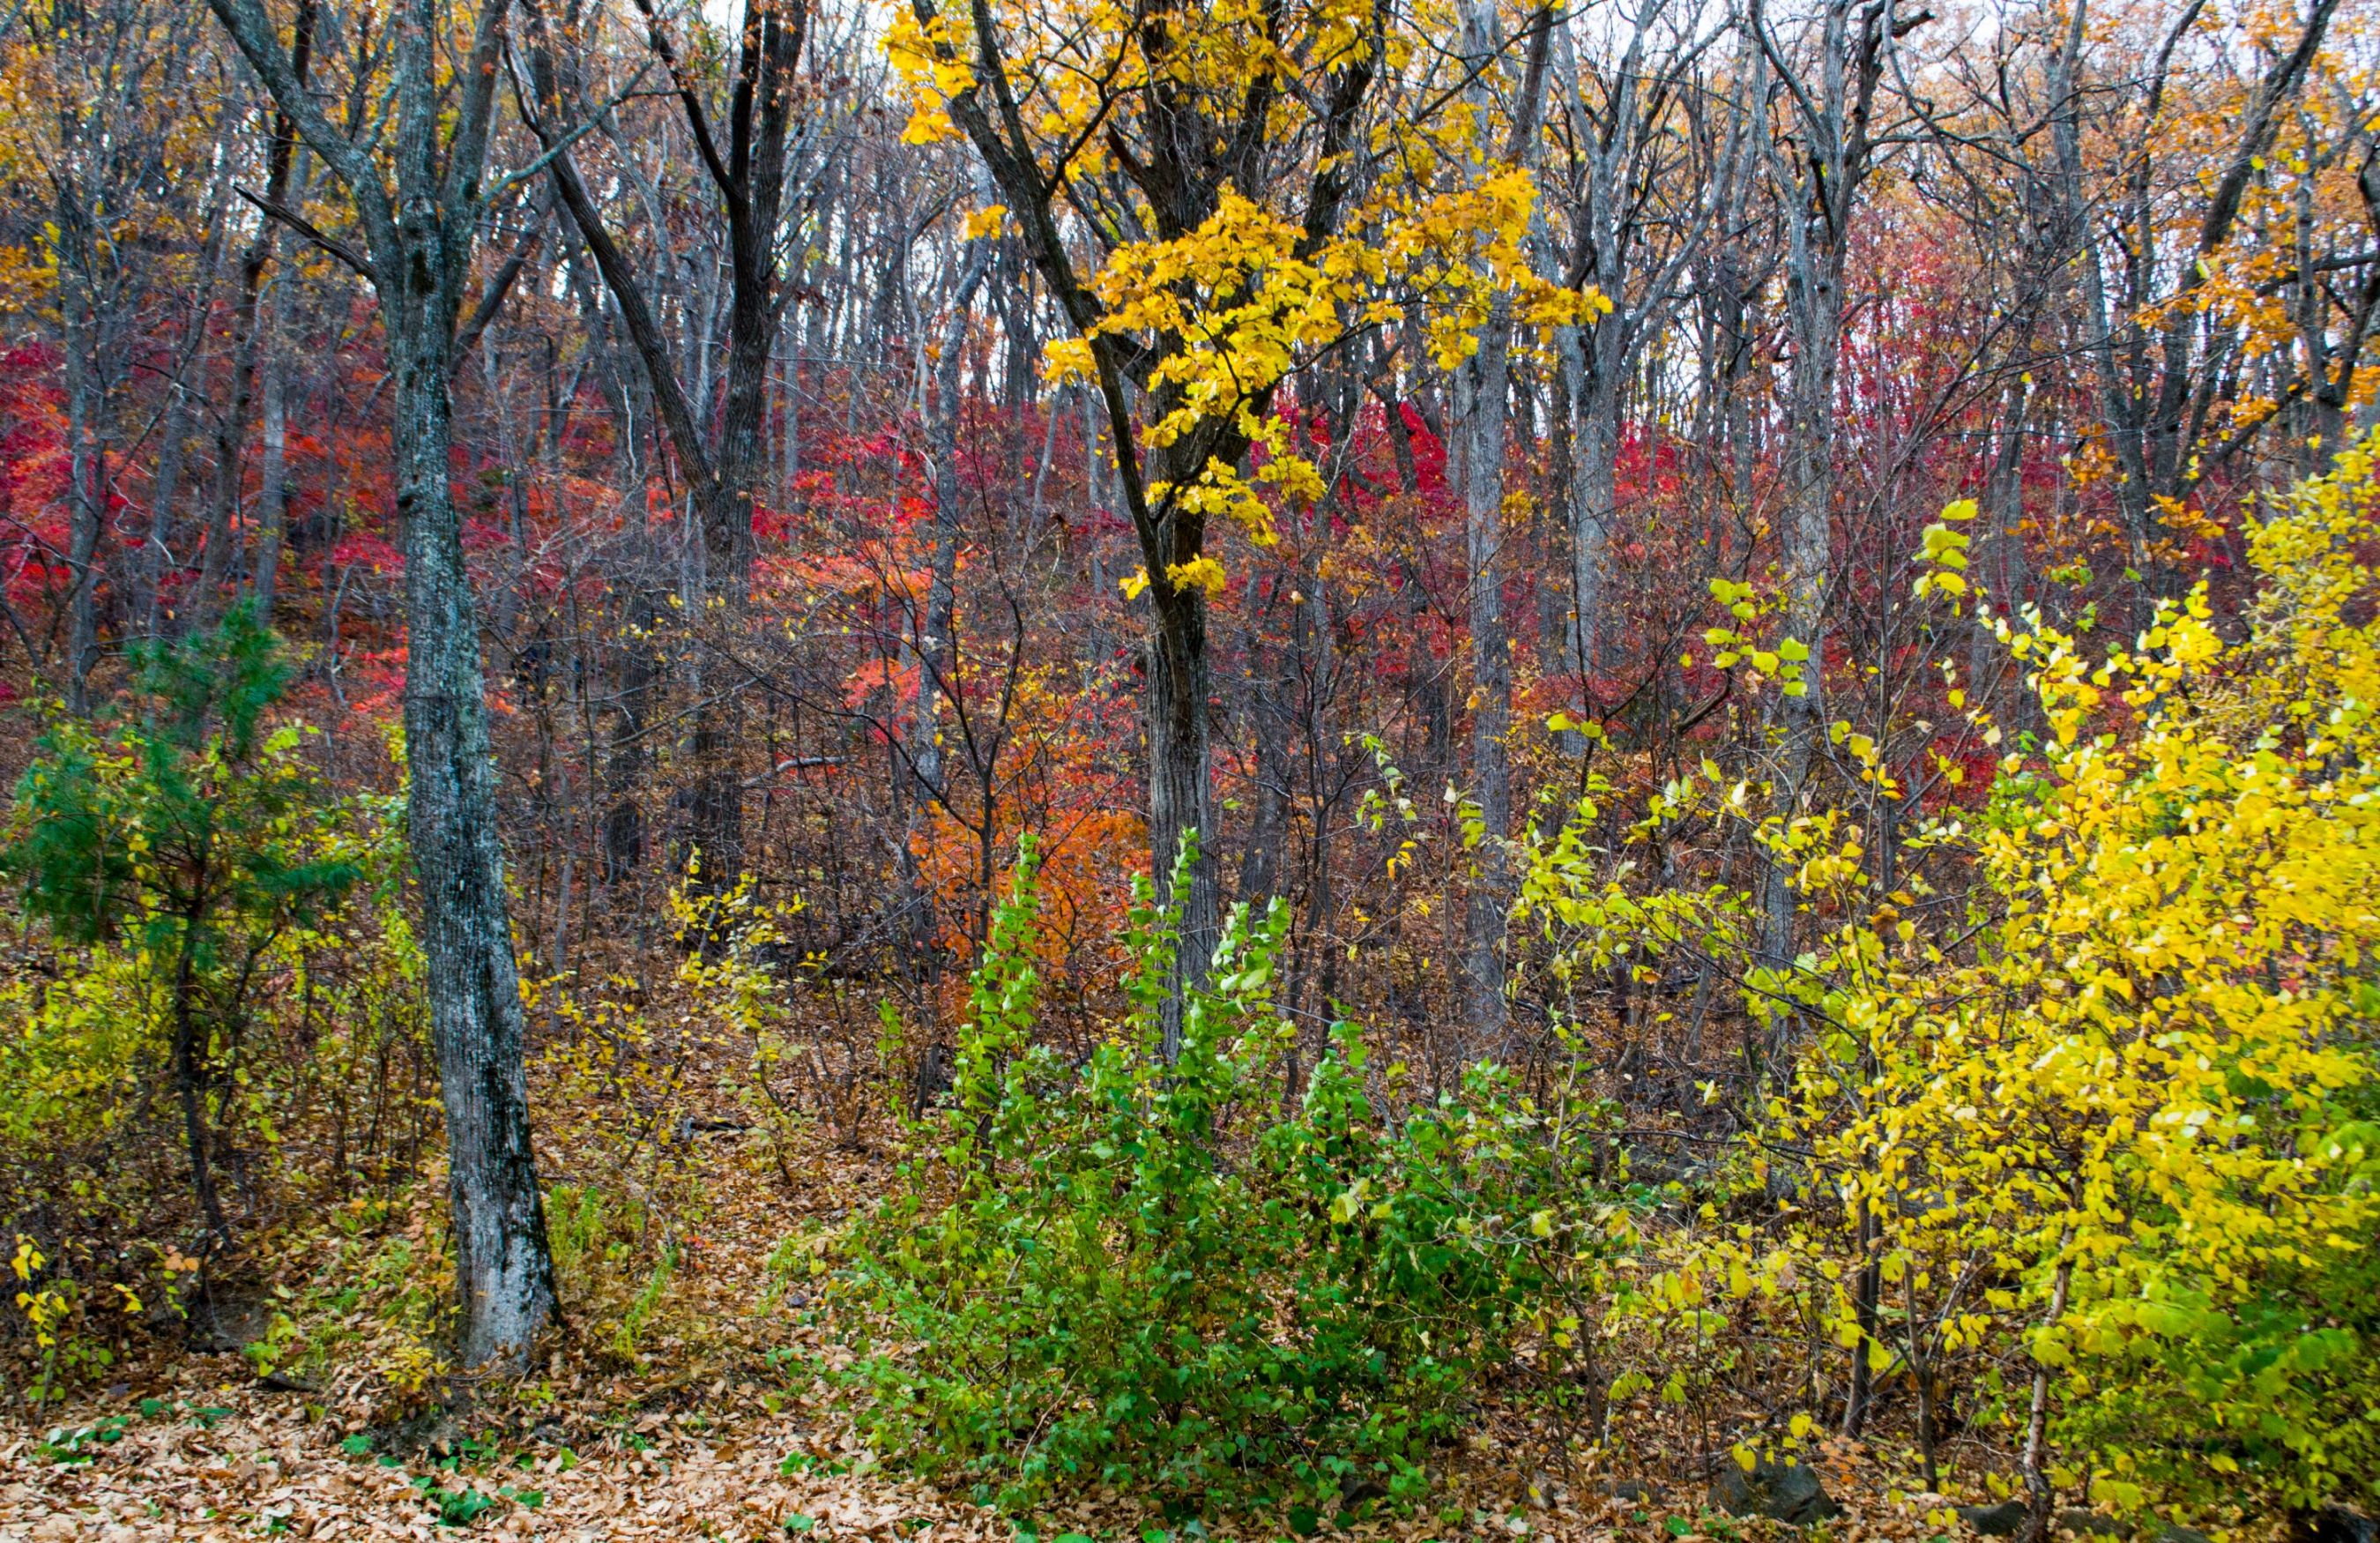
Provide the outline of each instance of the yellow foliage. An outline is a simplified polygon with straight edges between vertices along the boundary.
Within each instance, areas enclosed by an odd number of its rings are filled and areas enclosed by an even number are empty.
[[[2135,648],[2095,663],[2056,629],[1997,625],[2030,667],[2054,744],[2038,760],[2009,757],[1979,825],[1941,831],[1980,866],[1988,914],[1969,963],[1899,965],[1864,922],[1834,941],[1851,989],[1822,1003],[1832,1048],[1803,1064],[1801,1122],[1896,1272],[1929,1268],[1939,1291],[1997,1276],[2020,1283],[2002,1310],[2059,1392],[2058,1428],[2094,1462],[2099,1499],[2119,1505],[2204,1482],[2205,1464],[2177,1455],[2215,1429],[2232,1493],[2249,1485],[2289,1505],[2316,1503],[2380,1452],[2380,1432],[2359,1414],[2380,1391],[2371,1306],[2380,1226],[2380,1136],[2371,1024],[2380,1010],[2380,628],[2355,616],[2372,584],[2358,551],[2373,538],[2374,444],[2283,502],[2251,537],[2261,591],[2246,638],[2226,642],[2201,591],[2163,609]]]

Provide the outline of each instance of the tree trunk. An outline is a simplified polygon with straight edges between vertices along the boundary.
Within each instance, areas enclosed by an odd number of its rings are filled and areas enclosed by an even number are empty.
[[[1502,943],[1511,900],[1511,768],[1512,657],[1502,595],[1503,465],[1511,393],[1512,293],[1500,284],[1492,298],[1475,357],[1457,371],[1473,668],[1473,778],[1479,826],[1467,902],[1464,970],[1469,1037],[1499,1055],[1505,1052],[1509,1021]],[[1502,162],[1507,166],[1533,165],[1552,33],[1551,12],[1541,8],[1534,18],[1525,72]],[[1479,69],[1469,93],[1481,135],[1490,121],[1486,69],[1497,51],[1497,22],[1491,8],[1475,1],[1463,8],[1462,46]],[[1484,143],[1475,150],[1474,171],[1484,176],[1488,164]]]
[[[938,740],[941,700],[953,685],[948,676],[954,658],[955,580],[963,493],[958,464],[958,431],[962,407],[965,345],[975,295],[989,269],[993,241],[973,241],[943,333],[936,373],[936,398],[929,431],[935,490],[933,555],[915,662],[919,675],[909,759],[919,784],[919,807],[941,791],[942,775]]]
[[[1782,535],[1786,593],[1784,635],[1805,650],[1802,691],[1780,699],[1783,736],[1775,774],[1776,797],[1780,812],[1789,812],[1803,795],[1821,727],[1820,681],[1824,654],[1823,617],[1832,548],[1832,413],[1840,348],[1840,255],[1803,249],[1796,253],[1788,283],[1794,334],[1784,469],[1790,501]],[[1771,967],[1780,967],[1794,957],[1792,923],[1796,904],[1784,865],[1772,860],[1766,876],[1764,954]]]
[[[436,301],[410,294],[405,310],[389,314],[393,351],[397,352],[395,417],[409,623],[405,713],[408,767],[408,827],[420,887],[432,1027],[447,1125],[457,1290],[464,1306],[463,1363],[519,1363],[555,1309],[554,1287],[528,1124],[524,1055],[525,1026],[509,925],[475,615],[448,472],[451,423],[446,367],[452,330],[419,315]]]
[[[298,270],[285,261],[274,276],[263,327],[264,338],[261,353],[262,373],[261,439],[256,547],[251,567],[251,588],[256,621],[262,626],[271,627],[286,519],[286,464],[289,377],[295,360],[286,350]]]
[[[169,396],[161,425],[159,456],[150,488],[148,529],[137,572],[140,589],[135,607],[143,636],[153,640],[159,634],[165,565],[171,541],[175,510],[179,501],[186,442],[189,431],[187,387],[179,371],[167,385]]]
[[[1466,913],[1464,973],[1468,1038],[1484,1050],[1501,1051],[1509,1025],[1504,961],[1500,951],[1511,889],[1510,859],[1512,661],[1503,607],[1501,564],[1504,440],[1509,381],[1511,297],[1501,293],[1492,301],[1476,356],[1461,373],[1463,454],[1472,654],[1473,794],[1477,808],[1478,828]]]
[[[1884,6],[1854,12],[1850,0],[1830,0],[1815,20],[1816,69],[1797,79],[1769,38],[1767,19],[1756,3],[1750,17],[1761,38],[1751,100],[1766,101],[1767,68],[1775,68],[1796,105],[1794,136],[1781,147],[1776,135],[1763,136],[1762,147],[1778,196],[1794,207],[1786,223],[1785,286],[1791,355],[1786,411],[1785,514],[1780,541],[1785,593],[1784,637],[1803,651],[1800,687],[1787,686],[1780,699],[1781,743],[1773,771],[1774,803],[1787,818],[1803,796],[1823,722],[1824,618],[1832,558],[1834,411],[1841,345],[1843,276],[1860,186],[1870,167],[1870,115],[1890,38]],[[1772,860],[1765,879],[1763,954],[1773,968],[1792,960],[1796,900],[1784,864]]]
[[[2049,1396],[2049,1367],[2036,1358],[2031,1387],[2022,1458],[2022,1471],[2028,1495],[2028,1518],[2024,1543],[2047,1543],[2055,1492],[2048,1476],[2046,1430]],[[2061,1238],[2060,1259],[2056,1268],[2044,1329],[2054,1327],[2063,1315],[2070,1288],[2073,1264],[2064,1254],[2069,1239]]]
[[[219,175],[216,213],[191,300],[189,315],[166,386],[168,398],[160,426],[158,456],[150,487],[148,524],[140,563],[135,565],[135,613],[142,636],[152,640],[159,637],[163,619],[164,581],[183,483],[190,421],[192,371],[199,367],[222,261],[229,241],[228,200],[231,197],[227,170]]]
[[[196,1015],[196,954],[200,917],[184,917],[175,975],[173,1061],[176,1089],[183,1118],[187,1148],[191,1164],[193,1190],[209,1239],[202,1252],[210,1257],[231,1245],[230,1231],[212,1176],[210,1141],[205,1115],[207,1037]]]
[[[1246,721],[1254,761],[1253,816],[1242,855],[1235,898],[1259,917],[1279,889],[1281,876],[1281,857],[1290,807],[1289,735],[1291,727],[1290,685],[1285,663],[1269,670],[1257,662],[1269,650],[1259,636],[1251,638]],[[1305,631],[1305,604],[1298,604],[1293,625],[1299,633]]]
[[[528,1119],[524,1018],[509,923],[477,627],[448,465],[453,443],[449,375],[477,229],[506,0],[483,0],[471,22],[471,51],[446,82],[436,50],[455,18],[434,0],[403,0],[391,21],[395,196],[392,198],[378,158],[345,137],[322,114],[303,85],[311,4],[301,4],[295,59],[260,0],[209,0],[210,6],[270,92],[285,123],[301,132],[349,189],[370,246],[370,270],[394,378],[392,429],[406,565],[407,652],[405,711],[408,774],[408,838],[420,884],[426,987],[446,1120],[463,1365],[519,1367],[555,1309],[554,1284]]]
[[[1605,594],[1611,524],[1615,515],[1618,392],[1616,371],[1597,368],[1601,339],[1565,328],[1558,342],[1558,357],[1570,408],[1572,456],[1568,511],[1572,547],[1573,607],[1572,650],[1587,709],[1595,708],[1593,678],[1607,641]],[[1617,328],[1617,322],[1608,321],[1600,325]]]
[[[96,555],[106,503],[101,443],[102,389],[99,378],[97,320],[85,275],[70,275],[65,280],[66,352],[68,400],[69,490],[69,566],[72,583],[66,681],[69,710],[79,714],[89,711],[88,677],[97,660],[97,595],[99,581]]]
[[[1169,1063],[1179,1055],[1183,1006],[1187,992],[1206,978],[1218,934],[1220,904],[1207,703],[1210,688],[1204,591],[1193,585],[1176,589],[1161,602],[1151,587],[1153,623],[1148,644],[1148,693],[1151,845],[1160,901],[1180,900],[1178,944],[1162,1028],[1162,1053]],[[1184,881],[1178,896],[1172,887],[1177,873]],[[1184,852],[1185,837],[1195,842],[1195,850]]]
[[[205,628],[222,613],[222,587],[236,575],[237,521],[243,489],[245,437],[254,395],[260,346],[260,293],[262,273],[270,249],[269,229],[252,242],[241,263],[240,288],[234,313],[235,347],[228,401],[216,421],[213,480],[200,555],[200,570],[189,619],[196,627]]]

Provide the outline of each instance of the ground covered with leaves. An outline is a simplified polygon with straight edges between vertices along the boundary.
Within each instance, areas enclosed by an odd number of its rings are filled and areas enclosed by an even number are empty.
[[[677,1411],[559,1404],[532,1427],[374,1431],[360,1411],[334,1409],[257,1384],[236,1356],[192,1357],[174,1379],[58,1409],[42,1427],[12,1423],[0,1448],[0,1537],[16,1540],[299,1537],[371,1539],[477,1535],[562,1538],[880,1539],[887,1543],[957,1543],[960,1539],[1185,1543],[1203,1537],[1291,1538],[1297,1526],[1278,1517],[1208,1518],[1177,1523],[1122,1494],[1097,1491],[1027,1518],[1007,1517],[906,1479],[857,1442],[830,1411],[767,1408],[759,1396],[704,1389]],[[1780,1523],[1728,1517],[1710,1508],[1702,1485],[1659,1478],[1570,1484],[1503,1461],[1510,1449],[1488,1437],[1448,1455],[1450,1469],[1432,1504],[1412,1514],[1294,1518],[1328,1537],[1402,1540],[1467,1537],[1745,1539],[1794,1534]],[[1959,1536],[1933,1500],[1896,1490],[1888,1466],[1848,1448],[1817,1463],[1844,1513],[1825,1525],[1831,1540],[1923,1540]]]
[[[497,1390],[431,1383],[407,1400],[390,1379],[406,1335],[388,1326],[390,1293],[353,1294],[355,1244],[335,1227],[313,1241],[310,1267],[292,1262],[217,1322],[201,1314],[103,1386],[0,1422],[0,1539],[426,1538],[469,1535],[564,1538],[880,1539],[886,1543],[1031,1539],[1046,1543],[1193,1543],[1201,1538],[1748,1538],[1790,1533],[1778,1523],[1722,1515],[1686,1464],[1647,1464],[1633,1477],[1564,1469],[1559,1437],[1517,1406],[1488,1403],[1466,1437],[1439,1452],[1428,1500],[1402,1510],[1361,1498],[1336,1513],[1175,1516],[1133,1494],[1094,1488],[1023,1516],[1001,1513],[911,1478],[902,1453],[873,1451],[855,1433],[845,1338],[812,1273],[844,1228],[893,1182],[892,1155],[880,1146],[854,1151],[820,1132],[759,1161],[754,1148],[771,1137],[719,1113],[670,1159],[703,1197],[698,1227],[679,1238],[665,1290],[605,1286],[586,1264],[573,1270],[577,1312],[543,1377]],[[1814,1458],[1844,1513],[1827,1525],[1830,1537],[1921,1540],[1957,1535],[1957,1525],[1907,1486],[1899,1454],[1841,1445]],[[435,1212],[430,1195],[381,1221],[382,1258],[419,1238]],[[622,1332],[640,1299],[648,1304],[630,1349]]]

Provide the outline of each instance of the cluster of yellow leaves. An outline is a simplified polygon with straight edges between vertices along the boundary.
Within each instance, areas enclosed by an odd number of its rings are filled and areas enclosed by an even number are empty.
[[[1747,1006],[1800,1052],[1790,1094],[1771,1100],[1765,1140],[1744,1155],[1759,1183],[1785,1151],[1801,1201],[1769,1235],[1727,1227],[1648,1250],[1614,1315],[1651,1328],[1672,1361],[1632,1369],[1612,1391],[1688,1399],[1746,1318],[1781,1312],[1888,1372],[1959,1366],[1980,1412],[2023,1419],[2034,1370],[2046,1379],[2056,1480],[2119,1511],[2162,1503],[2313,1505],[2348,1491],[2380,1456],[2380,600],[2363,553],[2380,529],[2380,437],[2278,503],[2250,541],[2259,589],[2244,636],[2226,638],[2202,592],[2165,607],[2131,648],[2096,658],[2052,626],[1991,620],[2036,692],[2042,749],[2006,757],[1983,808],[1907,821],[1895,889],[1876,878],[1855,804],[1906,797],[1875,742],[1840,723],[1831,732],[1851,779],[1830,808],[1763,813],[1760,787],[1708,762],[1662,790],[1637,832],[1655,839],[1685,818],[1738,822],[1787,871],[1803,905],[1834,920],[1792,961],[1758,960],[1754,895],[1643,885],[1616,856],[1589,847],[1595,808],[1532,854],[1519,913],[1553,942],[1553,975],[1597,982],[1619,962],[1680,952],[1742,963]],[[1970,597],[1957,504],[1927,536],[1923,591],[1957,603]],[[1951,900],[1932,884],[1955,868],[1973,878],[1962,927],[1913,920]],[[1954,685],[1948,699],[1986,745],[2006,737]],[[1746,626],[1763,613],[1758,595],[1736,586],[1721,595]],[[1713,644],[1740,653],[1753,646],[1730,629]]]
[[[905,143],[929,144],[953,137],[958,132],[948,113],[949,103],[974,84],[974,71],[965,62],[971,55],[971,40],[953,17],[946,12],[935,16],[930,24],[921,24],[907,6],[895,6],[891,13],[884,44],[888,59],[910,88],[913,111],[902,135]]]
[[[1427,346],[1444,369],[1469,358],[1494,298],[1508,295],[1515,322],[1537,329],[1572,325],[1610,307],[1598,294],[1569,290],[1536,273],[1525,248],[1537,200],[1535,178],[1524,166],[1489,166],[1475,152],[1486,130],[1451,92],[1429,122],[1384,124],[1372,134],[1371,152],[1394,157],[1403,175],[1380,178],[1331,237],[1309,238],[1300,219],[1266,200],[1275,190],[1301,200],[1319,165],[1282,178],[1278,188],[1224,188],[1212,214],[1175,237],[1117,240],[1090,285],[1103,310],[1089,334],[1048,344],[1045,374],[1053,383],[1094,377],[1098,336],[1158,340],[1148,392],[1166,406],[1141,436],[1155,450],[1222,424],[1259,448],[1245,466],[1213,456],[1185,479],[1151,480],[1150,504],[1230,523],[1259,548],[1275,543],[1274,508],[1320,499],[1324,480],[1269,403],[1276,387],[1318,353],[1364,326],[1401,320],[1415,303],[1427,319]],[[1390,21],[1374,0],[1316,0],[1285,21],[1274,6],[1235,0],[1169,18],[1160,54],[1148,52],[1154,33],[1101,0],[1066,8],[1062,30],[1036,12],[1001,13],[1003,47],[1037,62],[1020,112],[1037,138],[1052,187],[1092,175],[1107,165],[1098,129],[1119,98],[1159,78],[1187,98],[1237,103],[1268,81],[1276,91],[1271,139],[1287,144],[1311,129],[1315,81],[1363,61],[1399,70],[1414,58],[1411,18]],[[914,100],[908,136],[922,142],[953,136],[952,103],[975,84],[973,35],[948,12],[901,14],[891,27],[886,50]],[[1170,585],[1220,592],[1227,577],[1220,561],[1203,554],[1167,570]],[[992,205],[966,219],[967,237],[997,233],[1007,211]],[[1135,595],[1151,581],[1145,570],[1123,583]]]
[[[2121,1507],[2192,1480],[2172,1454],[2177,1432],[2212,1447],[2200,1471],[2245,1475],[2293,1504],[2319,1500],[2380,1442],[2362,1408],[2380,1390],[2367,1314],[2335,1310],[2341,1285],[2369,1282],[2380,1217],[2373,1022],[2380,1001],[2380,629],[2368,620],[2370,576],[2357,554],[2373,535],[2374,454],[2369,445],[2296,493],[2252,538],[2262,590],[2248,638],[2227,644],[2201,592],[2164,610],[2134,648],[2093,663],[2071,637],[1997,624],[2034,683],[2052,744],[2039,762],[2010,757],[1971,846],[1989,896],[1973,962],[1954,964],[1931,946],[1908,968],[1876,948],[1846,950],[1872,964],[1804,1072],[1803,1112],[1852,1211],[1869,1216],[1888,1263],[2020,1323],[2035,1363],[2057,1371],[2064,1429],[2091,1455],[2094,1495]],[[1953,1336],[1982,1331],[1960,1304],[1937,1304]]]

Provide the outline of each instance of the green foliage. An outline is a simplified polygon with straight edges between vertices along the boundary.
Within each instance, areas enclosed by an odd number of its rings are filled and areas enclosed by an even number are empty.
[[[0,1235],[29,1234],[41,1268],[21,1271],[18,1329],[39,1353],[38,1391],[58,1391],[59,1371],[103,1367],[104,1348],[152,1305],[171,1314],[182,1283],[227,1239],[228,1215],[211,1188],[210,1172],[237,1159],[253,1201],[278,1170],[272,1160],[291,1121],[322,1116],[345,1133],[369,1100],[376,1146],[419,1125],[419,1119],[384,1119],[404,1099],[392,1088],[418,1036],[418,969],[398,904],[403,852],[387,800],[334,797],[305,757],[301,732],[266,720],[289,676],[272,636],[240,609],[211,633],[134,650],[132,689],[120,711],[89,720],[60,715],[43,731],[19,784],[0,869],[18,888],[26,915],[46,923],[50,952],[12,957],[0,981]],[[334,1148],[349,1162],[376,1156],[341,1140]]]
[[[1550,1218],[1572,1189],[1572,1139],[1485,1065],[1433,1097],[1418,1095],[1403,1064],[1377,1068],[1354,1026],[1336,1024],[1299,1098],[1286,1096],[1295,1033],[1272,995],[1288,917],[1278,904],[1260,922],[1235,912],[1216,954],[1210,985],[1187,1001],[1177,1061],[1162,1062],[1160,1016],[1177,908],[1156,909],[1144,891],[1133,919],[1129,1014],[1078,1068],[1036,1039],[1035,895],[1029,850],[973,980],[971,1014],[958,1037],[953,1100],[915,1133],[927,1152],[861,1237],[852,1281],[886,1324],[890,1346],[863,1359],[858,1374],[875,1395],[862,1420],[879,1445],[1015,1506],[1056,1486],[1103,1481],[1171,1499],[1241,1501],[1368,1490],[1404,1500],[1420,1491],[1425,1448],[1455,1429],[1481,1379],[1509,1361],[1571,1257]]]
[[[17,792],[17,829],[0,867],[24,886],[24,905],[70,943],[90,944],[130,934],[161,959],[188,953],[196,971],[212,976],[238,962],[239,947],[312,918],[359,875],[354,860],[322,849],[321,814],[327,801],[319,780],[296,753],[301,735],[294,726],[264,731],[261,717],[281,694],[288,675],[273,638],[242,606],[210,634],[137,648],[133,717],[115,723],[61,718],[42,735]]]
[[[554,1186],[547,1196],[549,1238],[564,1306],[585,1336],[606,1346],[616,1363],[632,1366],[640,1362],[639,1346],[664,1306],[679,1263],[679,1248],[674,1241],[652,1242],[654,1219],[648,1207],[633,1199],[613,1199],[593,1185]]]

